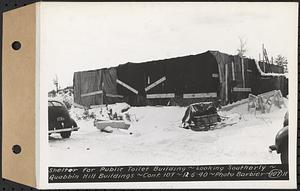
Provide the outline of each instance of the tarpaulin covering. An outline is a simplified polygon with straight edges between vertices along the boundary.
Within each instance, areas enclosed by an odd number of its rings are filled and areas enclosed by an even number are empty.
[[[270,91],[275,90],[280,90],[283,96],[287,96],[288,94],[288,80],[286,77],[282,76],[273,76],[275,77],[270,76],[268,77],[262,77],[259,79],[259,83],[256,85],[255,92],[252,93],[255,95],[256,95]]]
[[[217,62],[218,68],[220,85],[219,90],[219,96],[223,103],[227,102],[226,97],[228,100],[228,95],[227,96],[225,95],[229,93],[228,92],[228,84],[231,82],[227,81],[226,80],[226,64],[228,68],[227,69],[228,73],[227,74],[227,80],[231,79],[230,78],[228,74],[230,70],[229,67],[230,67],[233,60],[229,55],[221,53],[217,51],[210,51],[210,52],[215,58]]]
[[[283,92],[287,92],[287,80],[282,77],[276,78],[272,76],[267,79],[261,76],[258,67],[253,59],[243,58],[236,55],[230,55],[214,51],[208,51],[201,54],[180,57],[139,63],[126,63],[113,68],[81,72],[74,73],[74,98],[75,102],[83,105],[88,105],[107,104],[125,101],[131,105],[162,104],[176,103],[176,100],[182,103],[191,103],[184,100],[192,99],[198,99],[208,100],[205,96],[215,94],[216,96],[208,97],[210,102],[213,99],[220,99],[223,104],[248,97],[249,93],[256,94],[263,93],[270,90],[279,89]],[[266,65],[272,71],[283,71],[283,68],[275,65]],[[99,91],[103,91],[103,94],[87,96],[81,96],[91,92]],[[175,95],[171,97],[162,97],[159,95],[168,95]],[[194,97],[190,94],[197,94],[201,97]],[[188,94],[191,97],[183,97]]]
[[[103,71],[101,70],[94,70],[90,71],[78,72],[74,73],[73,84],[74,82],[74,99],[75,103],[86,106],[103,104],[103,97],[102,99],[103,94],[101,93],[102,89],[102,79]]]
[[[230,102],[236,101],[248,97],[249,93],[256,94],[262,93],[266,92],[270,90],[279,89],[284,92],[285,92],[284,88],[285,86],[281,79],[272,77],[271,76],[272,80],[267,81],[263,80],[264,78],[260,74],[254,60],[247,58],[242,58],[238,55],[234,55],[234,56],[218,52],[219,51],[210,51],[214,56],[218,64],[219,71],[220,89],[219,94],[223,104]],[[283,72],[283,68],[278,66],[272,65],[267,65],[270,71],[274,71]],[[227,80],[225,79],[227,74]],[[225,97],[227,93],[227,98]]]
[[[213,55],[208,52],[203,53],[203,54],[187,56],[161,60],[139,63],[129,63],[118,66],[117,71],[118,79],[138,91],[138,95],[154,94],[173,93],[177,95],[181,95],[185,93],[200,93],[213,92],[217,93],[219,84],[218,76],[218,65]],[[123,95],[130,96],[138,96],[122,85],[118,84],[118,92]],[[157,82],[153,87],[150,86]]]
[[[143,68],[144,68],[143,64],[127,63],[128,64],[119,65],[117,68],[117,74],[118,80],[124,83],[132,88],[138,92],[138,94],[144,94],[144,77]],[[129,96],[136,95],[138,95],[129,89],[118,83],[117,86],[117,90],[120,95]]]
[[[110,104],[124,101],[123,100],[123,96],[118,94],[117,87],[117,81],[116,83],[117,76],[117,72],[116,68],[112,67],[113,68],[104,68],[99,70],[95,70],[79,72],[74,72],[74,102],[81,105],[86,106],[106,104]]]
[[[166,88],[169,94],[170,93],[176,93],[174,94],[179,95],[183,94],[184,84],[184,75],[185,57],[180,57],[175,59],[178,61],[176,62],[172,61],[176,58],[173,59],[169,59],[165,60],[166,72],[166,79],[167,77],[166,84]]]
[[[251,93],[255,95],[256,95],[270,91],[275,90],[281,90],[282,95],[285,96],[288,94],[288,79],[283,75],[271,75],[274,74],[283,74],[283,67],[277,65],[269,64],[264,63],[266,64],[261,63],[257,66],[254,60],[250,59],[246,59],[250,62],[249,67],[249,75],[249,86],[251,89]],[[259,71],[259,70],[258,66],[259,66],[261,71],[266,71],[265,74],[271,74],[269,75],[261,75]]]
[[[74,97],[74,102],[78,104],[80,104],[81,100],[80,97],[81,87],[80,83],[81,79],[80,78],[80,73],[82,72],[75,72],[73,76],[73,81]]]
[[[212,55],[207,52],[205,53],[193,56],[190,56],[185,63],[184,70],[184,90],[183,88],[184,93],[201,93],[218,92],[218,86],[219,82],[217,77],[213,77],[214,73],[218,75],[218,66],[214,59]]]
[[[249,88],[250,84],[249,85],[250,79],[250,73],[248,73],[249,69],[251,66],[250,59],[244,58],[243,59],[240,57],[236,55],[235,56],[222,53],[221,53],[217,51],[210,51],[214,56],[218,64],[219,72],[220,87],[219,94],[223,104],[225,104],[228,102],[236,101],[239,99],[246,98],[244,97],[248,96],[249,92],[242,91],[240,92],[234,91],[234,88]]]
[[[103,70],[103,89],[104,93],[115,95],[118,95],[116,85],[117,73],[115,68],[108,68]]]
[[[147,94],[164,93],[168,93],[170,88],[166,87],[167,81],[166,83],[167,78],[165,78],[166,76],[166,67],[164,62],[160,61],[153,61],[155,62],[143,63],[143,75],[144,87],[145,89],[151,87],[151,85],[155,83],[156,82],[158,82],[157,85],[156,85],[151,88],[147,90],[143,91],[143,93]]]
[[[117,71],[115,67],[111,67],[113,68],[108,68],[103,70],[103,103],[106,104],[110,104],[120,102],[124,101],[123,100],[123,96],[118,94],[117,87],[117,81],[116,83],[117,77]]]
[[[217,109],[213,103],[211,102],[207,102],[205,103],[201,103],[193,104],[188,106],[184,115],[182,119],[182,123],[186,123],[190,124],[193,120],[195,116],[201,116],[208,115],[217,114]]]
[[[229,94],[232,93],[229,97],[229,101],[235,101],[240,100],[244,98],[247,98],[250,92],[251,93],[255,87],[256,86],[254,86],[256,78],[260,76],[257,75],[259,74],[256,67],[254,60],[246,58],[242,58],[236,55],[234,57],[234,68],[235,74],[236,88],[240,88],[242,90],[238,91],[233,91],[232,87],[229,86]],[[232,82],[232,79],[229,80]],[[246,88],[247,89],[249,90],[247,92]]]

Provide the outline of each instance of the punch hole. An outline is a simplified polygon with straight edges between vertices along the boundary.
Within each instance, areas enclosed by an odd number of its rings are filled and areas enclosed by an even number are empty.
[[[15,50],[19,50],[21,47],[21,43],[18,41],[14,41],[12,44],[12,48]]]
[[[12,148],[12,150],[14,154],[18,154],[21,153],[21,146],[17,145],[14,145]]]

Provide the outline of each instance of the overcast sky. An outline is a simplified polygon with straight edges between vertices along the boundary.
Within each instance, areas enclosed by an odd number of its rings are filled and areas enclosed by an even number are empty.
[[[73,84],[73,72],[115,66],[128,62],[140,62],[196,54],[211,50],[217,50],[230,54],[236,54],[239,43],[239,36],[247,42],[247,49],[246,56],[258,59],[263,42],[270,57],[280,54],[288,58],[289,62],[296,63],[297,35],[297,3],[185,3],[181,2],[175,3],[81,3],[65,3],[61,2],[57,3],[43,2],[41,9],[41,39],[41,63],[46,65],[47,81],[48,90],[54,89],[53,78],[57,75],[61,88]]]

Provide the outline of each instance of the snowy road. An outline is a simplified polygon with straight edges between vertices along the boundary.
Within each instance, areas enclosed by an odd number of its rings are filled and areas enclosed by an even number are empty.
[[[133,107],[128,111],[139,121],[133,122],[129,130],[116,130],[112,133],[105,133],[101,132],[93,126],[93,121],[81,120],[77,121],[81,129],[77,132],[74,131],[70,139],[61,139],[59,135],[51,135],[49,142],[49,160],[51,165],[58,166],[83,166],[92,165],[96,166],[107,165],[193,165],[216,164],[255,164],[280,163],[280,156],[275,153],[268,153],[268,146],[274,143],[275,136],[279,129],[282,128],[283,118],[287,108],[278,109],[274,108],[269,114],[259,114],[248,113],[247,108],[247,103],[233,108],[231,111],[221,113],[222,115],[239,114],[242,119],[236,124],[219,129],[203,132],[197,132],[185,129],[179,127],[185,110],[183,107]]]

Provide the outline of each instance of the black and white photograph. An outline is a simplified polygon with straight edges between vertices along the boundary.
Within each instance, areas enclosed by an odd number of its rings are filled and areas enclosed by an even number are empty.
[[[291,140],[295,142],[297,125],[291,126],[292,99],[297,96],[297,91],[290,84],[293,75],[297,75],[297,43],[298,3],[263,3],[195,2],[185,3],[181,2],[165,3],[154,2],[100,3],[41,3],[40,46],[40,59],[43,90],[47,91],[48,107],[48,127],[40,127],[46,132],[43,139],[47,139],[45,151],[49,168],[49,183],[59,183],[63,178],[50,173],[72,172],[72,167],[82,168],[82,173],[97,171],[97,167],[105,174],[87,174],[77,182],[94,182],[89,179],[98,179],[98,183],[107,179],[111,182],[136,181],[157,181],[161,178],[166,181],[179,180],[179,177],[188,177],[195,181],[200,181],[208,175],[211,181],[231,180],[233,176],[239,180],[269,180],[290,180],[288,165],[295,162],[296,151],[290,149]],[[218,170],[214,173],[192,175],[188,169]],[[121,174],[123,167],[127,169],[125,174]],[[74,172],[73,183],[78,176]],[[175,175],[165,174],[172,171]],[[279,166],[286,170],[278,170]],[[154,173],[148,172],[150,167]]]

